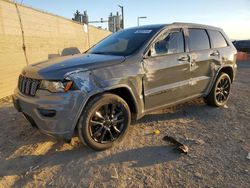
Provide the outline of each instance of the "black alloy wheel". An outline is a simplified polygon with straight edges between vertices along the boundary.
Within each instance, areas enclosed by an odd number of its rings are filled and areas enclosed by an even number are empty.
[[[125,117],[125,113],[123,108],[119,105],[115,103],[107,103],[109,104],[105,104],[98,109],[93,113],[89,123],[90,123],[89,129],[91,137],[97,142],[100,143],[107,143],[115,141],[120,136],[124,129]]]
[[[96,150],[104,150],[113,147],[117,143],[121,141],[127,132],[130,124],[131,118],[130,110],[128,105],[123,99],[116,95],[112,94],[108,94],[104,93],[106,94],[99,95],[90,100],[84,109],[81,116],[78,126],[78,133],[80,138],[82,142],[86,142],[88,146]]]
[[[215,82],[213,87],[208,95],[204,98],[206,103],[209,105],[213,106],[218,107],[224,106],[227,102],[228,101],[231,90],[231,80],[228,74],[221,72],[218,76],[216,81]]]
[[[217,102],[223,104],[228,99],[230,91],[230,79],[229,81],[228,77],[222,77],[219,81],[217,85],[215,93]]]

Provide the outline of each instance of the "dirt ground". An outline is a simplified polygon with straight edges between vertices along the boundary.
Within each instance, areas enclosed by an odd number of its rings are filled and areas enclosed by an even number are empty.
[[[125,140],[119,145],[109,150],[97,153],[81,143],[75,136],[70,144],[46,136],[31,127],[27,121],[13,107],[10,100],[0,102],[0,187],[109,187],[201,187],[250,187],[250,160],[246,158],[250,150],[250,62],[239,62],[237,79],[233,86],[231,97],[226,107],[220,108],[209,107],[200,99],[156,112],[145,117],[132,126]],[[162,140],[165,135],[171,135],[189,147],[188,155],[177,153],[172,145]],[[152,134],[155,129],[161,130],[159,135]]]

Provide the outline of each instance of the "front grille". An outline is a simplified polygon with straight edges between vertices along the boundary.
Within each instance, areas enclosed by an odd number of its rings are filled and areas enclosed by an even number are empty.
[[[40,84],[40,80],[33,79],[20,75],[19,77],[18,84],[18,88],[20,91],[22,93],[26,95],[33,96],[35,96],[37,90]]]

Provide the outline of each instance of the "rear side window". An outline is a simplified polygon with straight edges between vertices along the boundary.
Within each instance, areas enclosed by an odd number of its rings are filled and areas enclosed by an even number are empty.
[[[225,39],[219,31],[209,30],[207,30],[210,37],[211,43],[212,48],[217,48],[224,47],[228,46],[226,41],[225,40]]]
[[[210,48],[209,39],[207,34],[205,30],[203,29],[188,29],[189,33],[189,43],[190,51],[195,51],[208,49]]]

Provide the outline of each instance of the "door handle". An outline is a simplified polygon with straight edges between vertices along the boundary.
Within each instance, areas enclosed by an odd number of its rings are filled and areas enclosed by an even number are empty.
[[[178,61],[188,61],[189,63],[190,59],[190,56],[188,55],[184,56],[183,56],[179,58],[178,57]]]
[[[219,56],[221,54],[217,51],[215,51],[211,53],[210,56]]]

